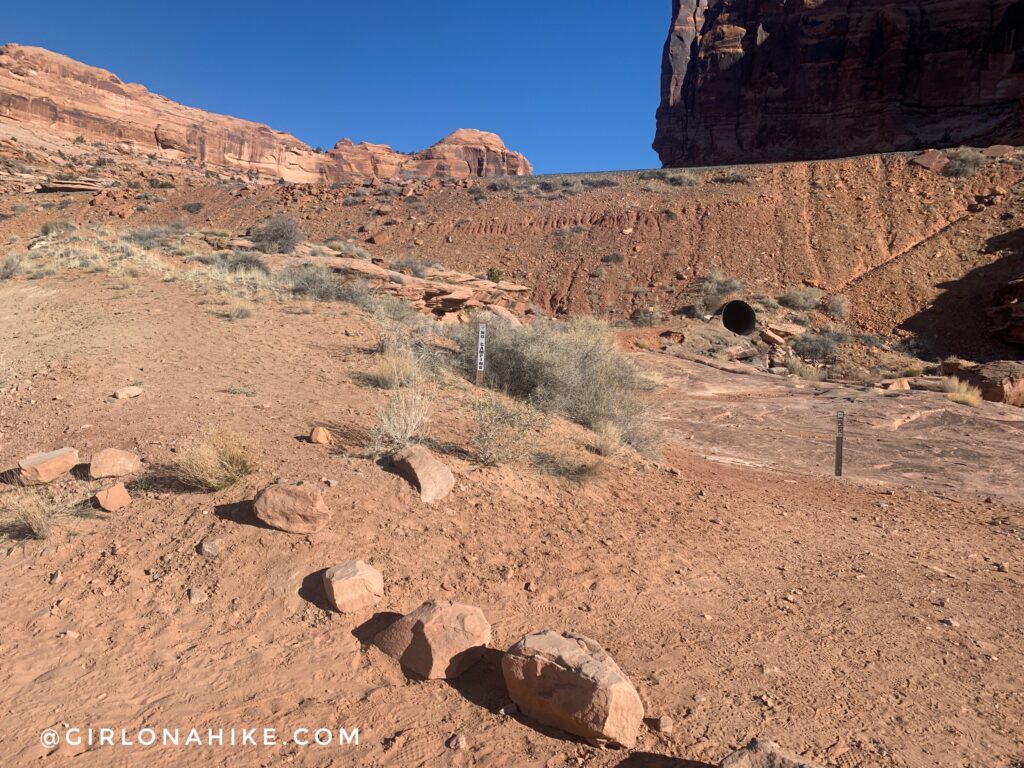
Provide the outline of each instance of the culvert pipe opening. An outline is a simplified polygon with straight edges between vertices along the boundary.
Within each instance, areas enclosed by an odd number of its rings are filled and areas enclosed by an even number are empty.
[[[720,311],[721,320],[724,327],[735,334],[746,336],[751,334],[756,330],[757,316],[755,310],[747,303],[741,300],[732,300],[725,304]]]

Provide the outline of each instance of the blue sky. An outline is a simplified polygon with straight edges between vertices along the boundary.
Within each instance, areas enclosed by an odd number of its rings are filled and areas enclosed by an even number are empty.
[[[651,149],[659,94],[661,51],[671,12],[670,0],[519,0],[499,3],[492,0],[343,0],[315,3],[122,2],[52,1],[7,3],[0,26],[3,41],[42,46],[105,69],[184,104],[265,123],[293,134],[312,146],[330,147],[342,137],[389,144],[403,152],[424,148],[460,126],[498,132],[510,147],[526,154],[540,173],[658,167],[657,157]]]

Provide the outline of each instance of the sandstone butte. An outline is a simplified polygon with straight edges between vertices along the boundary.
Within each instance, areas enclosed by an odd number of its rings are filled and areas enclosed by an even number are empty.
[[[985,3],[960,0],[825,0],[796,4],[779,0],[751,4],[743,0],[673,0],[671,25],[663,56],[662,95],[654,147],[666,166],[815,159],[938,146],[1024,144],[1024,121],[1020,7],[1014,0],[994,0]]]
[[[193,162],[212,170],[245,174],[253,172],[295,183],[330,183],[358,178],[454,177],[459,178],[532,174],[532,167],[524,156],[508,149],[496,134],[470,129],[458,130],[427,149],[413,154],[402,154],[383,144],[359,143],[344,139],[322,154],[291,135],[264,125],[184,106],[151,92],[141,85],[122,82],[115,74],[40,48],[10,44],[0,47],[0,138],[6,125],[38,130],[52,136],[118,145],[124,152],[135,154],[155,153],[167,159]]]

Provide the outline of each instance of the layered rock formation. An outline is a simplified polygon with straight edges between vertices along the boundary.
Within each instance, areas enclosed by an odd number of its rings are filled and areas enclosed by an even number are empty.
[[[673,0],[672,24],[664,53],[661,103],[654,146],[666,166],[807,159],[961,144],[1024,143],[1024,4],[1018,0],[767,0],[758,4],[743,0]]]
[[[59,141],[73,141],[81,137],[86,141],[117,144],[140,153],[156,153],[163,157],[191,162],[213,170],[237,173],[253,172],[298,183],[334,182],[355,176],[389,178],[417,176],[450,176],[454,177],[528,175],[533,171],[525,157],[507,149],[498,135],[461,129],[421,153],[403,154],[383,145],[342,141],[326,153],[318,153],[293,136],[263,125],[187,107],[152,93],[141,85],[124,83],[112,73],[39,48],[11,44],[0,47],[0,138],[6,124],[24,126]]]

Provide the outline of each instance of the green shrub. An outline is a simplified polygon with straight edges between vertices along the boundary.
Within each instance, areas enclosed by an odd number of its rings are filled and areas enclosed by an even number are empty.
[[[290,254],[304,237],[304,234],[295,220],[287,216],[276,215],[250,233],[250,238],[257,249],[266,253],[275,253]]]

